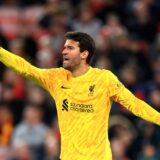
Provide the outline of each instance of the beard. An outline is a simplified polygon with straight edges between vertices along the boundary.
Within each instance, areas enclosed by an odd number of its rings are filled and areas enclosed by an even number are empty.
[[[74,69],[73,65],[71,65],[71,64],[67,62],[68,63],[63,62],[63,68],[70,71],[73,71]]]
[[[68,62],[70,63],[66,62],[68,63],[63,62],[63,68],[70,71],[71,72],[75,71],[78,67],[79,69],[80,63],[81,62],[74,63]]]
[[[73,69],[74,68],[68,65],[64,65],[63,63],[63,68],[67,70],[72,71]]]

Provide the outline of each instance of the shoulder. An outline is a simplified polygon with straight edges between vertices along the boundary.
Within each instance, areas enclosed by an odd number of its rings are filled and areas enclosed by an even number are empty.
[[[92,75],[95,75],[93,76],[97,78],[95,79],[98,79],[102,81],[108,85],[110,85],[115,84],[118,80],[117,76],[111,71],[106,69],[104,69],[92,68],[93,72],[92,70]]]
[[[110,76],[108,77],[112,76],[115,76],[113,72],[109,70],[105,69],[93,68],[92,69],[92,73],[99,75],[97,76],[102,75],[107,77]]]
[[[56,68],[44,69],[44,71],[49,72],[65,72],[66,70],[62,67],[58,67],[60,68]]]
[[[58,68],[44,69],[45,72],[50,75],[55,75],[53,74],[60,75],[58,74],[63,75],[67,75],[68,73],[69,72],[62,67],[60,67]]]
[[[14,134],[20,134],[24,132],[28,129],[26,124],[23,122],[22,122],[16,126],[14,132]]]

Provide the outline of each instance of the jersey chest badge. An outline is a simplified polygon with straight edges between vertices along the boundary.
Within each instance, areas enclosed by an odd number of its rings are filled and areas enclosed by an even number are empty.
[[[93,96],[95,88],[95,84],[89,86],[89,91],[88,96]]]

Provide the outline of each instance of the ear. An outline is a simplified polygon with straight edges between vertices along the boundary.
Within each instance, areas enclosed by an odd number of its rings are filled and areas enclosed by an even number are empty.
[[[82,52],[81,53],[81,58],[82,60],[86,60],[89,54],[90,53],[86,50]]]

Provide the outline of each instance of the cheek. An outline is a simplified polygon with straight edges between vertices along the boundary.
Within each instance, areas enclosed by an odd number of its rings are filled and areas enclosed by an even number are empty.
[[[81,57],[79,55],[74,57],[73,56],[72,61],[73,63],[78,64],[81,62]]]
[[[80,64],[81,63],[81,59],[82,58],[78,57],[76,59],[77,64]]]

